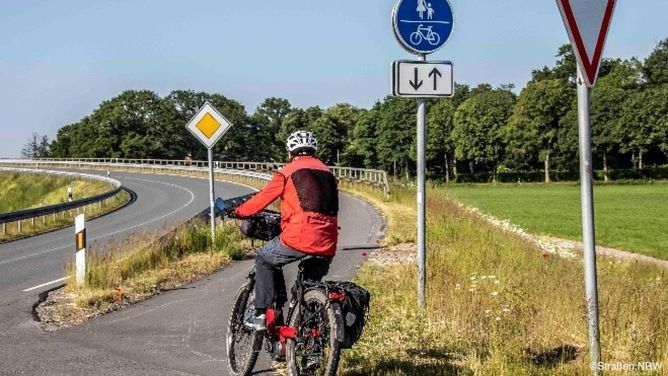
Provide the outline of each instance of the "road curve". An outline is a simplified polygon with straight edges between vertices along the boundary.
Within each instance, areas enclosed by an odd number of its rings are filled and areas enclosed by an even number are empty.
[[[0,246],[0,370],[0,374],[112,375],[215,375],[226,374],[224,354],[224,333],[231,300],[253,261],[236,262],[206,278],[180,289],[169,291],[123,310],[92,320],[81,326],[50,333],[43,332],[32,318],[32,306],[37,302],[39,293],[56,285],[48,285],[25,292],[25,290],[62,277],[64,260],[72,253],[72,227]],[[87,232],[90,240],[101,242],[121,239],[130,232],[148,228],[161,228],[167,223],[187,219],[207,206],[208,184],[207,180],[184,177],[117,172],[113,176],[138,194],[136,202],[116,212],[89,222]],[[342,194],[340,219],[341,225],[340,248],[353,248],[376,244],[383,227],[382,219],[370,205],[356,198]],[[328,278],[337,279],[349,278],[363,260],[363,250],[340,250]],[[250,192],[250,188],[218,181],[216,188],[217,196],[230,197]],[[255,368],[271,373],[270,363],[265,359]],[[291,270],[285,278],[294,279]]]

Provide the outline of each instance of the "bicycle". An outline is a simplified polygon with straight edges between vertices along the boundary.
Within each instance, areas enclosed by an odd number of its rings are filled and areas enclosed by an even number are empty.
[[[340,304],[346,300],[346,292],[334,282],[323,282],[304,279],[304,269],[310,262],[322,262],[325,258],[317,256],[307,256],[299,261],[297,276],[290,301],[287,317],[287,325],[283,321],[282,309],[268,308],[266,312],[266,330],[259,332],[246,328],[244,322],[254,311],[255,268],[249,272],[247,279],[237,291],[229,318],[226,337],[228,365],[230,373],[236,376],[246,376],[251,374],[263,345],[266,351],[276,360],[281,358],[284,350],[289,376],[318,375],[334,376],[337,371],[342,344],[347,343],[344,319]],[[261,228],[251,237],[262,240],[268,240],[280,232],[280,214],[269,211],[264,211],[250,218],[254,225]],[[237,206],[249,197],[244,196],[222,206],[230,214],[232,206]]]
[[[440,35],[432,30],[433,26],[423,27],[423,24],[419,24],[417,30],[410,35],[410,42],[414,45],[418,45],[422,42],[423,38],[432,45],[437,45],[440,41]]]
[[[291,300],[288,312],[288,325],[283,324],[279,311],[274,308],[266,309],[267,330],[259,332],[245,328],[244,321],[253,312],[255,273],[252,269],[246,281],[237,292],[228,323],[227,346],[228,366],[233,375],[250,375],[264,343],[264,348],[275,360],[280,358],[283,348],[289,376],[320,374],[330,376],[335,375],[338,368],[341,344],[344,340],[343,319],[339,302],[345,299],[345,295],[339,292],[331,291],[326,283],[303,280],[303,264],[316,258],[308,257],[300,262],[296,285],[296,291]]]

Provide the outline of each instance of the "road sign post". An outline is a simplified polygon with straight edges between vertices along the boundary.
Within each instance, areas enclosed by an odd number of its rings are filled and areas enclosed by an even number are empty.
[[[419,61],[396,60],[392,66],[392,94],[396,96],[417,98],[417,193],[416,197],[417,211],[417,245],[418,267],[417,296],[420,309],[424,309],[426,305],[426,179],[425,146],[426,142],[425,107],[425,97],[447,97],[453,95],[452,63],[446,61],[436,62],[426,62],[426,55],[432,53],[442,47],[447,41],[452,33],[454,20],[451,6],[447,0],[398,0],[392,12],[392,23],[396,39],[406,50],[421,57]]]
[[[215,201],[213,163],[213,147],[223,135],[232,125],[227,119],[214,108],[212,104],[207,101],[187,124],[186,128],[207,147],[209,174],[209,190],[210,212],[210,222],[212,242],[215,238]]]
[[[601,358],[598,306],[594,213],[593,188],[593,166],[591,154],[591,138],[589,88],[595,84],[597,77],[605,41],[615,5],[615,0],[556,0],[560,12],[577,60],[578,133],[579,137],[581,205],[585,283],[585,295],[588,318],[588,329],[590,353],[590,366],[594,375],[600,375],[599,365]]]

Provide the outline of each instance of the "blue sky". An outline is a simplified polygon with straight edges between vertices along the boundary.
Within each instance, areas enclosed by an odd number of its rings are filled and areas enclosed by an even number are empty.
[[[319,105],[325,107],[344,101],[366,108],[389,93],[389,71],[392,60],[411,58],[394,39],[389,21],[393,0],[308,0],[124,1],[28,1],[0,0],[0,157],[18,156],[20,149],[33,131],[53,137],[60,126],[77,121],[95,109],[100,102],[128,89],[150,89],[164,95],[175,89],[188,89],[218,92],[242,102],[250,113],[266,96],[286,97],[295,106]],[[553,64],[557,48],[568,41],[554,0],[451,0],[455,16],[455,29],[448,44],[429,58],[453,60],[455,82],[473,84],[488,82],[494,85],[512,83],[521,89],[529,78],[532,69]],[[665,16],[668,12],[668,1],[664,0],[618,1],[604,56],[609,57],[645,57],[661,39],[668,37]]]

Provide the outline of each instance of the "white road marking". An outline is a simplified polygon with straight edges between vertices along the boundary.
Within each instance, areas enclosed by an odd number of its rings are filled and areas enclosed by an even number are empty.
[[[58,279],[48,282],[42,284],[23,290],[24,292],[28,292],[46,286],[63,281],[68,279],[70,277],[64,277],[59,279]]]

